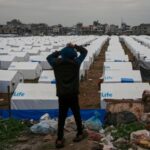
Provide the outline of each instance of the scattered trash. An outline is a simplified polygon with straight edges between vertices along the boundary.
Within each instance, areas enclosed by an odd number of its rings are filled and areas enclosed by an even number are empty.
[[[43,114],[45,115],[41,116],[40,121],[39,123],[35,124],[34,125],[30,127],[31,132],[38,134],[49,134],[47,133],[55,134],[57,130],[57,124],[58,124],[56,120],[52,119],[50,119],[49,114]]]
[[[146,130],[140,130],[138,131],[132,132],[130,136],[131,141],[132,140],[143,139],[150,138],[150,132]]]
[[[100,142],[100,141],[103,137],[104,136],[99,133],[94,131],[88,130],[87,130],[89,140]]]
[[[48,113],[46,113],[40,117],[40,121],[46,120],[50,120],[50,117]]]
[[[149,149],[150,149],[150,139],[142,139],[138,141],[137,140],[136,144],[144,148]]]
[[[99,118],[100,116],[99,112],[95,111],[94,114],[94,116],[85,121],[85,127],[87,127],[89,129],[93,130],[98,131],[102,128],[102,124]]]
[[[65,122],[65,127],[64,127],[66,131],[71,132],[71,131],[75,131],[76,129],[76,125],[75,120],[73,115],[69,117],[68,116]]]
[[[113,144],[117,149],[124,150],[128,149],[132,147],[131,143],[129,142],[130,141],[124,138],[120,138],[116,140]]]
[[[130,135],[132,132],[145,129],[145,127],[143,123],[137,122],[132,122],[134,123],[126,124],[122,124],[118,126],[113,130],[111,132],[112,137],[113,136],[115,140],[119,138],[121,138],[130,139]]]

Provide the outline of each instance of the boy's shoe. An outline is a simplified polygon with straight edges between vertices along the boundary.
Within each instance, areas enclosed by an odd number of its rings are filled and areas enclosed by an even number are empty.
[[[63,148],[64,146],[65,139],[59,140],[57,139],[55,143],[56,148]]]
[[[78,135],[78,133],[76,136],[73,140],[73,142],[79,142],[86,138],[87,136],[87,132],[85,131],[83,131],[83,133]]]

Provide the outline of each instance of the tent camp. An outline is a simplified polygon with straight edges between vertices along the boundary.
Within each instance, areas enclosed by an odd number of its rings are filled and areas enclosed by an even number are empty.
[[[105,61],[108,62],[128,62],[129,60],[128,55],[108,55],[110,56],[106,55],[105,57]]]
[[[15,56],[16,57],[15,61],[20,62],[24,62],[29,61],[29,54],[26,52],[9,52],[9,55]]]
[[[142,98],[142,94],[145,89],[150,90],[150,86],[149,83],[114,83],[116,84],[112,83],[102,83],[101,86],[101,95],[100,93],[101,101],[101,108],[106,108],[106,104],[104,100],[105,99],[113,99],[117,101],[117,99],[136,99],[134,100],[141,98]]]
[[[20,83],[17,87],[11,99],[11,109],[14,110],[36,110],[34,111],[38,110],[53,109],[57,109],[58,107],[58,99],[56,96],[56,88],[55,84],[51,84],[37,83]]]
[[[28,59],[32,62],[38,62],[44,71],[45,70],[52,69],[52,68],[47,61],[45,56],[39,55],[35,56],[30,56],[30,59]]]
[[[123,70],[108,70],[104,71],[104,81],[102,82],[107,83],[115,83],[119,82],[124,83],[133,82],[131,83],[136,82],[142,82],[142,80],[141,75],[139,70],[129,70],[131,71]]]
[[[33,80],[39,77],[40,77],[40,75],[42,71],[42,69],[40,65],[38,64],[40,63],[34,62],[12,62],[9,68],[7,69],[10,70],[16,70],[23,75],[23,78],[29,80]]]
[[[55,84],[56,83],[55,79],[54,72],[53,70],[47,70],[49,71],[44,71],[42,72],[38,81],[40,83],[48,83]]]
[[[15,56],[5,55],[1,55],[0,58],[0,69],[6,69],[7,70],[12,62],[15,61],[16,61],[16,57]]]
[[[25,48],[23,51],[28,53],[30,56],[35,55],[39,55],[40,53],[40,49],[37,47],[33,47],[29,48]]]
[[[104,62],[104,71],[107,70],[132,70],[132,66],[131,62]]]
[[[23,78],[17,71],[1,70],[0,71],[0,93],[8,93],[8,92],[12,93],[15,89],[17,87],[18,83],[23,82]],[[8,86],[9,88],[10,91],[8,91]]]

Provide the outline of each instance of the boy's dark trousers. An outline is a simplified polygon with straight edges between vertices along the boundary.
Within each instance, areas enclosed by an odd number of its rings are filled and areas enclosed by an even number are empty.
[[[73,95],[75,96],[59,96],[59,111],[58,126],[58,130],[57,137],[58,135],[58,140],[62,140],[62,139],[64,135],[64,128],[65,120],[67,116],[68,109],[71,108],[73,114],[76,122],[77,128],[77,135],[83,134],[82,133],[82,123],[80,113],[80,109],[79,104],[78,95]]]

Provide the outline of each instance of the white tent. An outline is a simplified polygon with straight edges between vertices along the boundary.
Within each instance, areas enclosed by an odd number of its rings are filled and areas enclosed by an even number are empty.
[[[52,69],[52,68],[48,62],[47,63],[46,57],[41,55],[36,55],[38,56],[30,56],[30,59],[28,59],[32,62],[38,62],[41,66],[43,70],[45,70]]]
[[[150,49],[147,47],[146,47],[143,45],[139,43],[130,37],[126,36],[121,36],[120,38],[124,41],[126,45],[136,58],[139,59],[142,57],[143,58],[144,57],[148,57],[149,59],[150,55],[149,57],[147,54],[148,53]]]
[[[0,48],[0,56],[3,55],[8,55],[9,54],[9,50],[1,50]]]
[[[40,54],[40,50],[39,47],[34,47],[30,48],[25,48],[23,51],[28,53],[30,56],[35,55],[39,55]]]
[[[132,66],[131,62],[104,62],[104,70],[132,70]]]
[[[25,60],[25,62],[28,61],[29,61],[29,54],[26,52],[9,52],[9,55],[16,56],[16,57],[15,61],[20,62],[24,62]]]
[[[114,83],[116,84],[112,83],[102,83],[101,86],[101,96],[100,94],[101,100],[101,108],[106,108],[106,104],[104,100],[105,99],[115,99],[113,100],[122,99],[135,99],[135,100],[139,98],[142,98],[142,94],[145,89],[150,90],[150,86],[149,83]]]
[[[41,52],[40,55],[45,57],[45,58],[52,53],[50,52]]]
[[[120,55],[125,55],[125,52],[120,50],[116,51],[108,51],[108,49],[105,53],[105,56]]]
[[[7,55],[4,55],[0,56],[0,69],[8,69],[10,65],[13,61],[16,61],[16,57],[14,56]]]
[[[104,72],[104,82],[107,83],[112,83],[110,82],[114,83],[119,82],[125,83],[130,82],[142,82],[142,80],[141,75],[139,70],[129,70],[131,71],[123,70],[108,70]]]
[[[39,83],[33,84],[29,83],[31,84],[19,84],[16,89],[11,99],[11,109],[14,110],[36,110],[53,109],[57,109],[58,107],[58,99],[56,95],[56,86],[53,84],[47,84]]]
[[[128,55],[115,55],[107,56],[106,54],[105,61],[108,62],[128,62],[129,60]]]
[[[15,89],[17,87],[18,83],[23,82],[23,78],[21,74],[20,74],[16,71],[2,70],[0,70],[0,93],[8,93],[8,86],[10,89],[9,93],[10,92],[12,93]]]
[[[33,80],[39,77],[40,77],[40,75],[42,71],[42,69],[40,65],[38,64],[40,63],[34,62],[13,62],[8,69],[11,70],[16,70],[20,73],[22,74],[24,79],[28,79]]]
[[[52,84],[56,82],[55,80],[54,71],[52,70],[47,70],[49,71],[44,71],[42,72],[40,77],[38,81],[40,83],[52,83]]]

